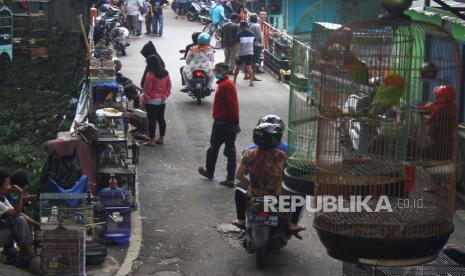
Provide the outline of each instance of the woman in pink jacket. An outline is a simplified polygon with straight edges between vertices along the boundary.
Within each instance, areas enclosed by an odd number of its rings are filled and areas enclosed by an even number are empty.
[[[146,60],[149,68],[146,77],[144,87],[144,93],[142,97],[142,103],[146,110],[149,123],[149,134],[150,140],[145,144],[147,145],[164,144],[164,138],[166,130],[166,124],[164,116],[165,108],[167,99],[170,95],[172,86],[168,71],[166,70],[158,57],[154,55],[149,55]],[[155,137],[156,125],[158,122],[160,135],[158,140],[155,141]]]

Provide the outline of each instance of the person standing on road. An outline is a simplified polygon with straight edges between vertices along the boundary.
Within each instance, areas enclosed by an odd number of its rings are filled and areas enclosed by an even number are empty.
[[[128,16],[128,20],[131,33],[136,36],[138,34],[139,28],[139,15],[141,15],[141,11],[143,10],[143,4],[142,0],[128,0],[125,8]]]
[[[237,34],[236,39],[237,56],[236,63],[236,67],[234,73],[234,83],[236,83],[239,72],[242,65],[245,65],[246,73],[245,79],[249,79],[250,81],[249,86],[254,86],[253,81],[261,81],[255,77],[253,66],[254,62],[254,45],[255,35],[248,30],[248,23],[245,21],[241,21],[240,25],[241,31]]]
[[[257,14],[250,14],[249,19],[250,24],[249,27],[249,31],[251,31],[255,36],[254,44],[253,48],[254,52],[254,65],[255,73],[264,73],[261,69],[261,58],[263,39],[262,31],[259,23],[258,22],[258,18]]]
[[[177,19],[177,18],[181,17],[181,19],[184,19],[184,16],[188,0],[176,0],[176,14],[177,14],[175,18]]]
[[[145,17],[146,33],[147,35],[152,33],[152,25],[153,13],[150,1],[148,0],[144,0],[144,9]]]
[[[163,33],[163,7],[170,3],[166,0],[152,0],[152,15],[153,13],[152,30],[154,35],[159,35],[157,36],[162,37]]]
[[[146,60],[148,56],[153,55],[157,56],[161,62],[162,63],[162,67],[166,67],[164,62],[163,61],[163,60],[158,53],[152,41],[150,41],[145,44],[140,52]],[[144,87],[145,83],[145,79],[147,74],[149,70],[149,65],[147,64],[142,77],[141,82],[141,87]]]
[[[227,74],[232,75],[234,74],[236,59],[237,54],[236,41],[236,37],[240,29],[239,26],[239,15],[234,13],[230,17],[230,21],[223,26],[222,31],[222,41],[224,49],[225,58],[225,62],[229,67]]]
[[[206,162],[206,168],[201,167],[197,170],[201,175],[209,179],[214,179],[215,169],[220,147],[225,144],[224,154],[227,158],[227,179],[219,184],[230,187],[234,186],[235,173],[236,167],[236,151],[235,142],[237,134],[240,132],[239,121],[239,107],[236,87],[234,83],[230,80],[226,74],[229,68],[227,64],[223,63],[217,63],[214,70],[218,86],[216,92],[213,107],[213,117],[214,121],[211,134],[210,143],[210,147],[207,151]]]
[[[166,130],[166,124],[164,116],[167,99],[170,95],[172,86],[169,74],[165,68],[160,58],[154,55],[152,55],[147,58],[147,64],[149,68],[146,78],[144,88],[144,93],[142,97],[142,103],[145,107],[149,124],[149,137],[150,139],[145,145],[165,144],[164,138]],[[157,122],[159,126],[159,139],[155,141],[155,133]]]

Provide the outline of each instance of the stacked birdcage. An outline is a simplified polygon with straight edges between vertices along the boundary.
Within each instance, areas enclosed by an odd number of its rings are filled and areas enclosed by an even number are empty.
[[[43,275],[66,276],[82,276],[86,275],[85,262],[85,229],[66,229],[61,227],[53,230],[44,230],[43,234],[42,263],[42,269]]]
[[[86,210],[85,193],[42,193],[40,196],[40,206],[41,228],[44,229],[55,229],[61,226],[71,229],[80,229],[85,228],[86,220]]]
[[[289,133],[288,137],[289,149],[289,159],[285,174],[285,184],[291,189],[306,194],[313,194],[315,175],[316,147],[318,108],[318,87],[319,79],[312,74],[316,66],[315,54],[321,47],[327,37],[343,24],[360,18],[367,19],[376,17],[381,8],[376,1],[361,0],[323,0],[314,4],[302,17],[296,27],[292,50],[290,107],[289,112]]]
[[[356,21],[340,27],[328,36],[321,36],[320,42],[323,47],[316,50],[312,55],[315,66],[310,75],[317,80],[311,84],[318,110],[317,122],[316,172],[317,194],[323,202],[329,196],[340,196],[338,208],[332,212],[323,209],[315,215],[314,226],[331,256],[346,261],[386,265],[395,264],[395,260],[402,260],[402,265],[426,262],[435,258],[454,229],[453,220],[455,205],[455,178],[457,139],[457,126],[461,70],[461,60],[458,44],[447,31],[435,25],[410,20],[401,11],[376,20]]]

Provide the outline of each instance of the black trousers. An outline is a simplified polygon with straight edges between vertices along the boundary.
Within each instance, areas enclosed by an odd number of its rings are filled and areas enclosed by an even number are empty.
[[[226,122],[216,122],[213,124],[212,131],[210,141],[210,148],[207,150],[206,167],[207,172],[211,175],[214,175],[215,169],[220,147],[225,143],[225,148],[223,153],[227,158],[227,180],[235,180],[236,162],[236,151],[235,142],[237,134],[237,124]]]
[[[149,124],[149,136],[151,139],[155,138],[156,126],[158,122],[159,127],[160,135],[161,136],[165,136],[166,128],[166,124],[164,116],[166,104],[159,105],[145,104],[146,111]]]
[[[236,189],[235,192],[235,201],[237,217],[238,220],[245,220],[246,218],[246,211],[247,201],[249,200],[247,196],[243,191]]]
[[[253,47],[254,51],[254,61],[256,68],[261,68],[261,57],[262,47],[260,46],[255,46]]]

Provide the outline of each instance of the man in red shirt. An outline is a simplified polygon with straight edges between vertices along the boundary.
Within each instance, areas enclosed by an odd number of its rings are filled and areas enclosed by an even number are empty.
[[[207,152],[206,164],[206,168],[200,167],[198,170],[201,175],[209,179],[213,179],[214,175],[217,158],[218,158],[219,150],[223,143],[225,144],[224,154],[227,158],[227,179],[219,183],[233,188],[236,168],[236,152],[235,143],[236,137],[240,130],[239,125],[239,108],[236,88],[234,82],[227,77],[226,73],[230,67],[224,63],[219,63],[215,65],[215,76],[218,80],[218,85],[215,96],[213,107],[213,117],[214,121],[210,141],[210,147]]]

